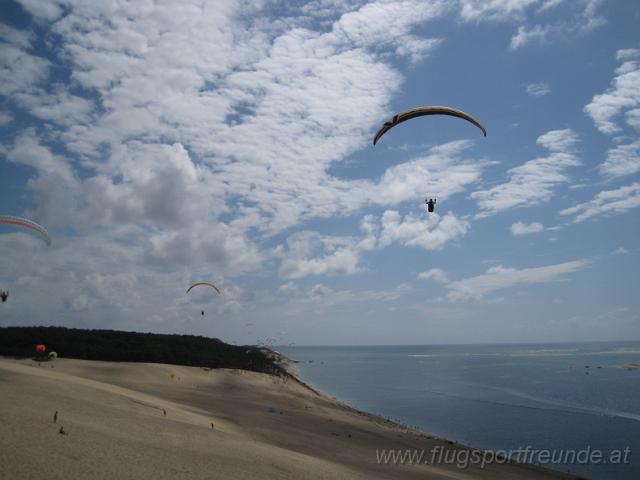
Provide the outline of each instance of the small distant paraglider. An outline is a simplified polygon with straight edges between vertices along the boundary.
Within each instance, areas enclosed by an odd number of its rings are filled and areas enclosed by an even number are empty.
[[[194,283],[187,289],[186,294],[187,294],[194,288],[198,286],[205,286],[210,288],[219,294],[221,294],[220,290],[217,286],[212,283],[208,282],[197,282],[195,283]],[[201,315],[204,316],[204,310],[201,310]]]
[[[37,344],[35,348],[36,352],[42,354],[43,354],[46,352],[46,348],[44,344]]]
[[[8,291],[1,290],[0,293],[0,298],[3,304],[4,303],[7,301],[9,295],[9,291],[7,290]]]
[[[24,218],[6,215],[0,215],[0,224],[11,225],[17,227],[30,234],[34,235],[44,241],[47,246],[51,246],[51,238],[45,228],[38,224],[30,220]]]
[[[207,286],[211,288],[217,292],[219,295],[221,292],[218,287],[213,284],[214,283],[206,282],[197,282],[195,283],[194,283],[187,289],[186,294],[188,294],[194,287],[199,286]]]

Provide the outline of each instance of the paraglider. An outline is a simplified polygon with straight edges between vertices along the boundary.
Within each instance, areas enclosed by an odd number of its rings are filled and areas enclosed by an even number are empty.
[[[199,286],[207,286],[211,288],[217,292],[219,294],[221,293],[218,287],[216,287],[213,283],[205,282],[196,282],[190,286],[186,292],[187,295],[194,287]]]
[[[425,203],[427,204],[428,212],[432,213],[434,211],[437,199],[428,198],[430,199],[428,200],[425,199]]]
[[[376,133],[374,137],[373,144],[375,145],[385,133],[395,126],[407,120],[422,116],[431,115],[446,115],[461,118],[471,123],[479,128],[483,133],[485,137],[487,134],[485,127],[476,119],[467,113],[466,112],[449,107],[443,106],[426,106],[408,110],[396,115],[389,121],[385,122],[381,128]]]
[[[0,290],[0,298],[3,304],[7,299],[9,295],[9,291],[8,290],[6,291],[2,290],[1,292]]]
[[[58,358],[58,356],[57,352],[53,351],[51,352],[49,352],[48,356],[51,360],[52,359]]]
[[[219,294],[221,293],[218,287],[213,284],[214,283],[206,282],[197,282],[193,284],[187,289],[186,294],[188,294],[194,287],[201,286],[205,286],[209,287]],[[204,310],[201,310],[201,316],[204,316],[205,313]]]
[[[37,344],[35,348],[37,353],[44,353],[46,350],[46,348],[44,344]]]
[[[11,225],[22,228],[26,232],[30,233],[38,237],[45,242],[46,246],[51,246],[51,239],[48,233],[45,228],[41,226],[34,222],[24,218],[12,216],[4,215],[0,215],[0,224]]]

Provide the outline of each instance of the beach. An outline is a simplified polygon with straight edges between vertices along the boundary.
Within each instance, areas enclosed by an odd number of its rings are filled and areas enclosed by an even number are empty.
[[[281,479],[393,478],[452,479],[535,479],[572,477],[533,466],[513,464],[470,465],[464,469],[448,464],[378,462],[377,453],[384,449],[430,451],[437,447],[452,453],[466,448],[352,408],[315,391],[291,377],[279,377],[242,370],[208,369],[160,364],[104,362],[64,359],[41,363],[2,358],[0,364],[0,477],[16,479],[39,478],[217,478],[240,479],[266,478]]]

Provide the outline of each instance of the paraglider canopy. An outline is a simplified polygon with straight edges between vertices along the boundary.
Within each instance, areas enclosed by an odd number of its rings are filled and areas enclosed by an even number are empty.
[[[214,290],[219,294],[221,293],[218,287],[213,284],[214,283],[204,282],[196,282],[190,286],[186,292],[187,295],[194,287],[199,286],[206,286],[211,288]]]
[[[49,352],[48,357],[51,358],[58,358],[58,356],[57,352],[53,351],[51,352]]]
[[[45,242],[47,246],[51,246],[51,239],[45,228],[30,220],[24,218],[5,215],[0,215],[0,224],[11,225],[19,227],[25,231],[38,237]]]
[[[396,115],[390,120],[384,123],[382,127],[377,131],[374,137],[373,144],[375,145],[385,133],[395,126],[407,120],[422,116],[431,115],[446,115],[461,118],[471,123],[479,128],[483,133],[485,137],[487,134],[485,127],[476,119],[467,113],[463,111],[449,107],[443,106],[425,106],[408,110]]]
[[[36,348],[36,352],[40,353],[44,353],[46,350],[46,348],[44,344],[37,344],[35,348]]]

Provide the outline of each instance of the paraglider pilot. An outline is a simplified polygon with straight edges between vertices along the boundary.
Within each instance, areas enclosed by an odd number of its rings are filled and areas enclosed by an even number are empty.
[[[6,291],[0,291],[0,298],[3,303],[6,302],[7,299],[9,295],[9,291],[8,290]]]
[[[425,203],[427,204],[428,208],[428,212],[434,212],[435,207],[436,203],[436,199],[431,199],[431,198],[428,200],[425,199]]]

